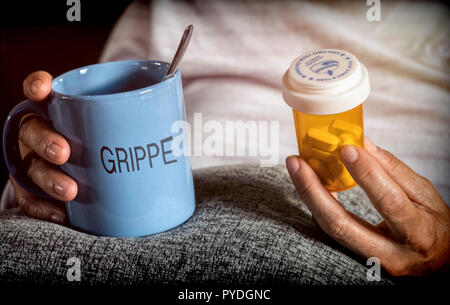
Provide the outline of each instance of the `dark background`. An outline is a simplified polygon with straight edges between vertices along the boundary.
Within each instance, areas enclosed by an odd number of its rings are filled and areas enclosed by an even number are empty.
[[[0,86],[1,115],[0,119],[2,126],[10,109],[19,102],[25,99],[22,89],[22,83],[26,76],[35,70],[45,70],[55,76],[72,69],[97,62],[107,38],[115,23],[131,0],[98,1],[94,0],[81,0],[81,21],[69,22],[66,17],[67,10],[71,7],[66,4],[68,0],[48,1],[27,1],[13,0],[0,3]],[[8,178],[8,172],[1,152],[0,169],[0,193]]]

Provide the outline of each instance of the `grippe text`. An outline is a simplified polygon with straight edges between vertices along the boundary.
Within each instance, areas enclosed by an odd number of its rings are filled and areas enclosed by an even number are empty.
[[[108,174],[113,174],[117,173],[141,171],[146,166],[153,168],[156,162],[161,162],[165,165],[177,162],[177,159],[173,157],[170,143],[174,138],[170,136],[159,141],[159,143],[155,142],[150,143],[143,146],[140,145],[131,147],[114,147],[102,146],[100,150],[100,155],[103,167]]]

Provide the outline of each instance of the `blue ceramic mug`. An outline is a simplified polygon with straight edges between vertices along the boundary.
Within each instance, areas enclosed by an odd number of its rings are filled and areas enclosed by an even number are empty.
[[[64,136],[70,145],[71,155],[68,162],[61,166],[62,170],[78,183],[78,195],[73,201],[65,203],[70,222],[73,226],[90,233],[103,236],[126,237],[143,236],[167,230],[181,224],[193,214],[195,207],[195,199],[192,174],[189,157],[174,153],[172,149],[173,140],[180,136],[171,133],[171,126],[176,121],[185,121],[185,115],[181,76],[179,70],[162,82],[158,82],[168,69],[168,63],[146,60],[131,60],[97,64],[69,71],[53,80],[50,101],[46,103],[35,103],[27,99],[13,108],[7,118],[3,134],[3,146],[6,163],[10,173],[21,186],[35,196],[47,199],[51,198],[28,177],[19,153],[17,142],[20,119],[26,114],[35,113],[50,121],[55,130]]]

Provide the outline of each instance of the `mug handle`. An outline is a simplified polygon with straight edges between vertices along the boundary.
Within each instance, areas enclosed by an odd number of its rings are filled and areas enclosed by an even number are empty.
[[[27,173],[24,162],[21,158],[18,144],[19,128],[22,117],[27,114],[37,114],[46,120],[49,120],[48,111],[48,102],[37,103],[28,99],[19,103],[10,111],[5,122],[3,133],[3,151],[6,164],[10,174],[20,186],[33,195],[45,200],[55,200],[34,183]]]

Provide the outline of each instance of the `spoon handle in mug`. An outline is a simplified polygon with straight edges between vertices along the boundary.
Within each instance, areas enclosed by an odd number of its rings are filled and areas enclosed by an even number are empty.
[[[167,75],[171,75],[176,69],[184,54],[189,44],[189,42],[191,38],[193,30],[193,25],[189,25],[185,30],[179,44],[176,52],[173,58],[168,70],[166,74],[163,78],[163,80],[165,79]]]

